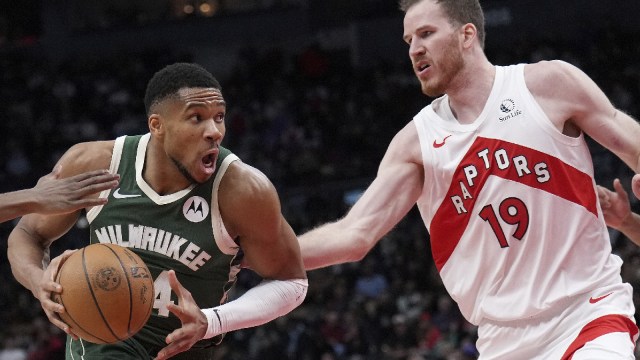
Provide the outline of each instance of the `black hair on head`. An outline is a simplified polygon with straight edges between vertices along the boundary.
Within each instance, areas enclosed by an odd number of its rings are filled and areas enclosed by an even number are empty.
[[[181,88],[215,88],[221,90],[221,86],[212,74],[201,66],[193,63],[175,63],[167,66],[155,73],[147,85],[144,100],[145,108],[147,115],[151,115],[151,107],[155,104],[170,96],[176,95]]]

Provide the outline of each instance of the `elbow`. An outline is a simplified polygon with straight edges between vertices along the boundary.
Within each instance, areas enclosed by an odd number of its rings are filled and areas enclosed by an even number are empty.
[[[49,246],[50,242],[37,235],[27,227],[19,222],[18,224],[9,235],[7,242],[7,258],[13,274],[18,279],[20,278],[19,274],[24,268],[28,268],[32,263],[31,261],[35,259],[40,267],[47,267],[49,260],[50,250]]]
[[[14,266],[19,263],[18,248],[20,245],[20,241],[15,239],[17,231],[23,231],[17,226],[9,236],[7,240],[7,257],[13,271]]]
[[[369,238],[366,231],[358,231],[358,233],[353,236],[353,240],[351,243],[351,247],[349,251],[349,262],[357,262],[362,260],[369,252],[373,247],[375,245],[375,241]]]
[[[302,304],[307,296],[309,283],[307,279],[290,279],[292,280],[276,281],[272,281],[273,286],[277,287],[280,299],[283,301],[282,305],[277,313],[274,317],[284,316]],[[274,304],[267,301],[264,305],[266,309]],[[268,298],[266,297],[262,299],[268,300]]]
[[[295,280],[296,286],[297,284],[296,295],[296,299],[294,303],[295,307],[297,307],[301,305],[304,301],[308,293],[308,279],[304,278],[305,279],[299,279]]]

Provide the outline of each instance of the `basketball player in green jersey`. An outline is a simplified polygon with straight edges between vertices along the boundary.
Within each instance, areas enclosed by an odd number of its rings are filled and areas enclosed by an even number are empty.
[[[58,166],[50,173],[41,177],[35,187],[0,194],[0,223],[31,213],[54,214],[70,212],[87,207],[100,205],[106,203],[107,198],[95,198],[87,197],[88,195],[95,194],[107,189],[113,189],[118,183],[118,175],[112,174],[105,170],[94,171],[80,174],[70,178],[61,179],[57,178],[62,168]]]
[[[151,318],[141,331],[129,339],[110,345],[92,344],[78,338],[58,316],[65,308],[51,300],[51,294],[64,291],[54,280],[58,267],[71,252],[66,252],[52,260],[48,267],[42,268],[45,251],[52,242],[62,236],[77,220],[79,212],[62,215],[30,215],[23,217],[9,237],[9,258],[15,278],[38,298],[49,320],[68,334],[66,359],[164,359],[172,357],[192,360],[213,358],[212,344],[218,343],[225,332],[263,324],[287,313],[303,302],[308,286],[296,236],[282,215],[278,196],[274,187],[264,174],[241,161],[228,150],[220,146],[224,136],[226,106],[218,81],[206,70],[196,64],[179,63],[160,69],[149,82],[145,96],[149,133],[141,136],[126,136],[110,141],[80,143],[70,148],[60,159],[64,177],[96,169],[109,169],[120,174],[120,185],[114,191],[106,190],[98,196],[110,199],[107,204],[86,209],[91,226],[90,242],[115,243],[130,248],[145,261],[154,279],[155,299]],[[235,281],[241,263],[263,277],[263,281],[233,301],[227,301],[227,293]]]

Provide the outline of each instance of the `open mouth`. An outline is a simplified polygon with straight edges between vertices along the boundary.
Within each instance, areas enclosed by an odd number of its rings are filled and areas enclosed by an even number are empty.
[[[212,154],[208,154],[202,158],[202,162],[205,168],[214,168],[215,166],[215,161],[216,159],[215,154],[211,153]]]
[[[418,73],[422,73],[430,67],[431,65],[425,62],[421,62],[417,64],[416,69]]]

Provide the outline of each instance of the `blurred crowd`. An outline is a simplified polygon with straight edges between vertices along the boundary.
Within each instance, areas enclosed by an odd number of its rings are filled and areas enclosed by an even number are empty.
[[[248,163],[264,171],[279,189],[286,217],[298,233],[343,215],[357,195],[371,179],[391,137],[431,100],[423,96],[406,60],[395,63],[372,60],[365,66],[353,67],[346,51],[326,50],[319,46],[311,46],[292,55],[278,49],[244,49],[238,53],[237,67],[228,73],[211,72],[221,81],[228,106],[227,135],[223,143]],[[219,359],[272,359],[321,360],[347,359],[460,360],[476,358],[476,329],[462,318],[455,303],[447,296],[431,259],[428,234],[415,209],[363,261],[308,272],[311,288],[304,304],[289,315],[261,327],[228,333],[217,354]],[[0,192],[33,186],[39,177],[49,172],[60,155],[73,143],[147,132],[143,101],[146,83],[154,72],[170,62],[192,60],[189,55],[175,55],[163,49],[147,49],[110,58],[86,58],[55,62],[33,52],[18,50],[4,51],[0,57],[0,135]],[[613,31],[602,31],[587,43],[571,44],[548,41],[520,41],[513,46],[487,49],[488,58],[496,65],[561,58],[580,67],[598,83],[618,107],[640,119],[640,71],[638,38]],[[64,336],[49,323],[36,299],[13,279],[6,257],[6,240],[14,222],[0,225],[0,360],[52,360],[64,358]],[[636,307],[640,310],[640,250],[618,233],[610,232],[614,251],[624,259],[623,278],[635,286]],[[617,176],[628,186],[631,173],[624,164],[590,140],[598,182],[609,187]],[[54,245],[53,253],[86,245],[87,222],[81,218],[75,229]],[[251,272],[242,271],[235,291],[237,295],[259,280]],[[639,211],[638,201],[633,202],[634,210]]]

